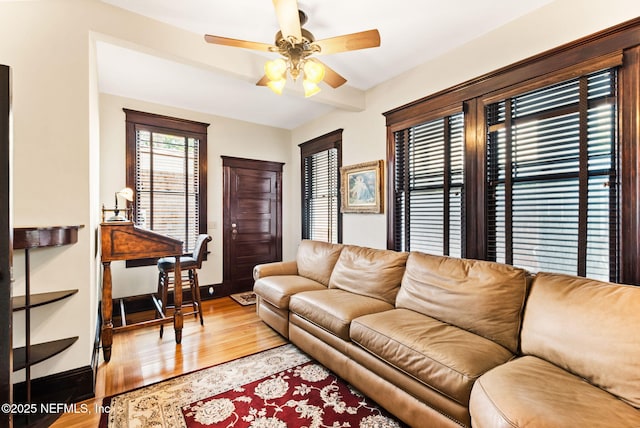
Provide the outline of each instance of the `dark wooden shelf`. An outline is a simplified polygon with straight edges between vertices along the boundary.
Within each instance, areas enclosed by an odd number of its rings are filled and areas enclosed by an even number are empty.
[[[78,336],[73,337],[32,345],[31,346],[31,358],[30,365],[36,364],[58,354],[68,348],[77,341]],[[16,371],[26,367],[26,347],[14,348],[13,361],[13,370]]]
[[[12,312],[24,311],[25,317],[25,346],[13,349],[13,371],[25,370],[25,402],[30,404],[33,397],[31,383],[31,366],[55,356],[71,346],[78,340],[78,336],[31,345],[31,309],[40,306],[55,302],[68,297],[78,292],[78,290],[68,290],[31,294],[30,277],[30,251],[39,248],[56,247],[78,243],[78,231],[84,225],[69,225],[67,226],[17,227],[13,228],[13,250],[24,250],[25,280],[25,290],[23,296],[11,297]],[[44,426],[48,426],[49,415],[34,415],[34,418],[28,417],[23,421],[30,426],[41,426],[34,423],[34,419]],[[18,420],[16,426],[21,425]]]
[[[66,298],[78,292],[75,288],[74,290],[67,290],[52,292],[33,294],[30,297],[30,308],[33,308],[55,302]],[[13,296],[13,312],[26,309],[26,296]]]
[[[33,227],[18,227],[13,229],[13,249],[23,249],[59,246],[73,244],[77,242],[78,233],[78,229],[84,227],[84,225],[74,225],[70,226]]]

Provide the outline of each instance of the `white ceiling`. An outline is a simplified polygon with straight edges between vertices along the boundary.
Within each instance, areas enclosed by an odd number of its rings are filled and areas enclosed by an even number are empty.
[[[349,80],[344,87],[337,90],[321,83],[322,93],[306,99],[291,81],[283,95],[278,96],[265,87],[254,86],[263,73],[237,78],[223,72],[157,57],[103,41],[98,42],[97,54],[99,87],[101,92],[287,129],[292,129],[342,106],[331,97],[340,94],[358,94],[553,1],[551,0],[437,0],[397,0],[393,1],[371,0],[298,0],[299,8],[307,13],[308,21],[305,28],[312,32],[317,40],[377,28],[381,36],[381,47],[323,56],[322,61]],[[207,34],[272,44],[278,28],[272,2],[263,0],[101,0],[108,3],[200,35]],[[249,55],[267,58],[277,55],[244,50]],[[214,47],[218,49],[239,50],[232,47]]]

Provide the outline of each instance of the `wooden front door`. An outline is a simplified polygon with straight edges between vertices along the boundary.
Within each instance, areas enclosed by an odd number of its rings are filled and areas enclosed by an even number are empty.
[[[223,288],[220,293],[225,295],[253,290],[253,267],[258,264],[282,260],[282,254],[282,163],[251,160],[223,156],[224,186],[223,245]]]

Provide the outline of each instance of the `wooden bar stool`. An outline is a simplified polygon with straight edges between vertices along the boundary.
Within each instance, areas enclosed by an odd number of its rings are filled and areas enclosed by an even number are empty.
[[[191,306],[192,310],[188,312],[184,312],[184,315],[193,314],[196,318],[200,317],[200,324],[203,325],[203,317],[197,270],[201,268],[203,259],[206,252],[206,244],[213,239],[207,234],[200,234],[197,238],[193,253],[194,254],[180,257],[180,264],[182,273],[188,275],[184,280],[188,281],[191,294],[191,301],[185,301],[183,297],[183,308]],[[157,291],[162,311],[160,316],[164,317],[169,309],[175,309],[173,305],[168,305],[168,298],[169,290],[174,288],[174,281],[170,274],[174,274],[175,262],[175,257],[163,257],[158,260],[157,265],[159,272]],[[163,324],[160,327],[160,338],[163,334]]]

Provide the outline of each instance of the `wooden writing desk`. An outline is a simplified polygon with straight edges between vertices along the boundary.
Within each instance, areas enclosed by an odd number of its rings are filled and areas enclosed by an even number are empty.
[[[106,362],[110,361],[114,332],[145,326],[162,324],[173,321],[175,332],[175,339],[177,344],[181,342],[183,322],[183,315],[181,311],[182,301],[182,292],[175,292],[174,298],[176,307],[173,317],[163,317],[141,323],[119,327],[114,329],[112,317],[113,308],[112,295],[112,279],[110,265],[112,261],[128,260],[172,256],[176,256],[175,269],[175,290],[181,290],[180,257],[183,253],[183,242],[177,239],[135,226],[131,221],[121,221],[119,222],[102,222],[101,227],[101,259],[103,266],[102,304],[102,335],[103,355]]]

